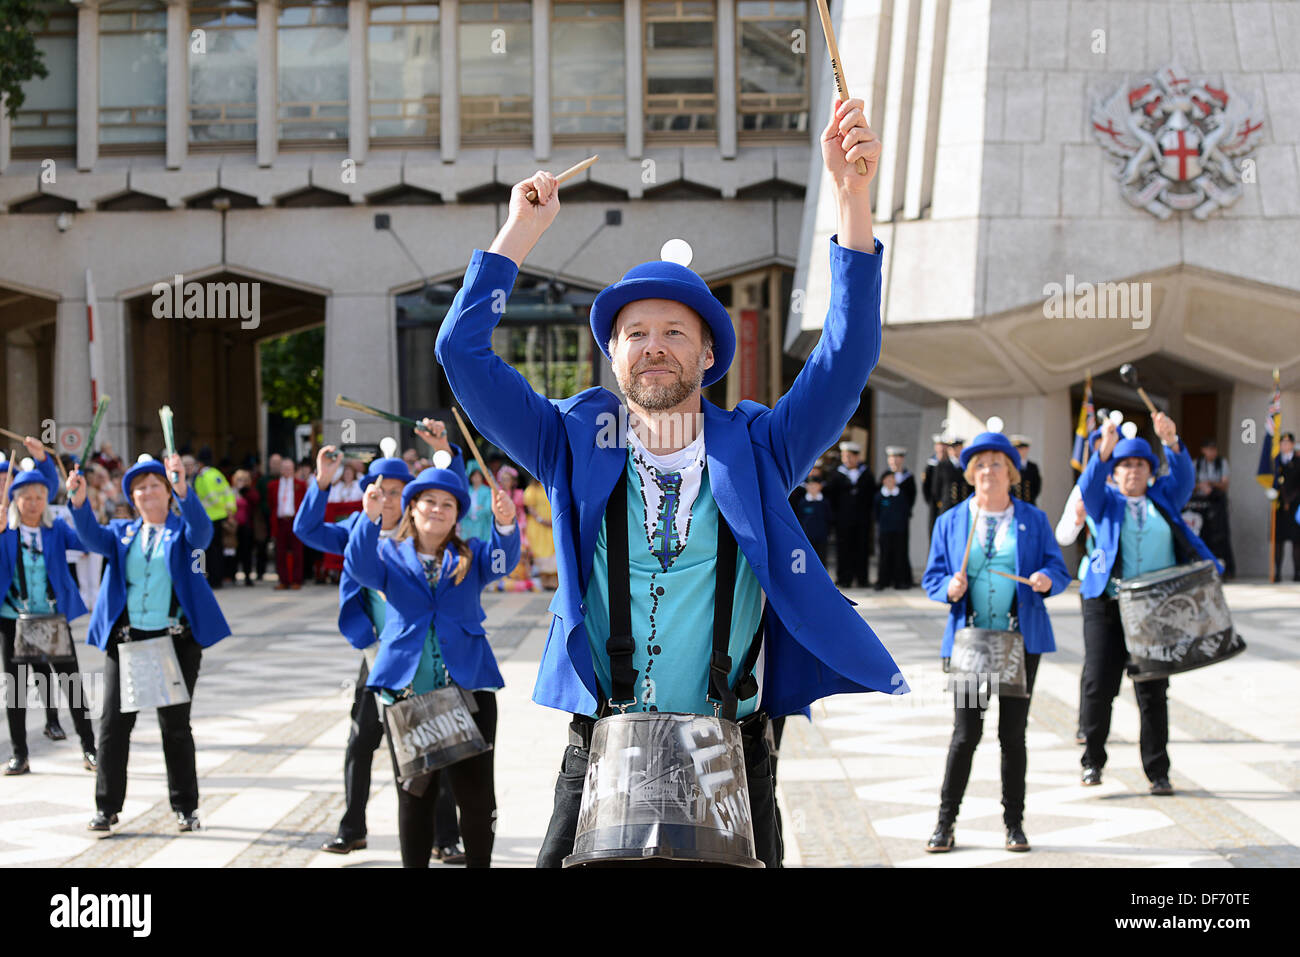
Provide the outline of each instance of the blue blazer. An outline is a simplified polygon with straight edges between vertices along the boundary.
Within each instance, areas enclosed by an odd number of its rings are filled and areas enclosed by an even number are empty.
[[[1093,519],[1096,527],[1093,550],[1088,557],[1081,592],[1082,598],[1094,598],[1102,595],[1109,581],[1117,555],[1127,501],[1121,491],[1106,483],[1116,464],[1114,455],[1104,462],[1094,454],[1078,481],[1088,516]],[[1224,568],[1181,518],[1181,511],[1188,501],[1195,484],[1195,470],[1185,446],[1181,443],[1177,454],[1165,446],[1165,455],[1169,468],[1168,473],[1160,476],[1146,491],[1148,498],[1170,525],[1178,564],[1204,559],[1213,561],[1221,574]]]
[[[47,576],[54,590],[58,612],[71,621],[86,613],[87,609],[69,570],[66,555],[67,550],[85,551],[78,536],[65,521],[56,520],[51,528],[41,527],[41,541]],[[13,582],[19,553],[20,531],[7,529],[7,523],[0,532],[0,602],[3,602]],[[51,459],[49,455],[35,466],[57,486],[58,477]]]
[[[168,512],[163,540],[168,569],[179,604],[190,624],[196,643],[208,648],[231,633],[212,590],[194,557],[194,553],[205,551],[212,538],[213,527],[197,494],[190,488],[185,499],[172,498],[180,504],[182,516]],[[143,524],[142,518],[114,520],[104,527],[97,522],[87,501],[71,510],[78,534],[86,549],[106,556],[107,567],[92,615],[86,642],[105,651],[114,625],[125,610],[127,600],[125,569],[127,551]]]
[[[307,492],[294,518],[293,531],[302,542],[317,550],[337,554],[344,554],[351,531],[364,517],[363,513],[350,514],[336,523],[326,523],[324,519],[329,490],[321,491],[314,477],[309,480]],[[377,637],[366,607],[361,585],[350,572],[346,564],[340,577],[338,627],[350,644],[359,649],[364,649],[376,641]]]
[[[494,526],[489,543],[473,538],[469,543],[473,556],[468,573],[458,586],[449,577],[457,558],[451,551],[444,553],[443,575],[435,592],[431,591],[412,538],[398,544],[379,537],[380,525],[362,517],[353,525],[344,554],[346,572],[362,585],[384,592],[387,604],[387,614],[374,666],[370,669],[367,688],[399,690],[409,685],[416,671],[430,625],[434,625],[443,659],[451,678],[462,688],[502,687],[504,683],[482,624],[486,616],[479,597],[486,584],[507,574],[520,560],[520,535],[517,529],[508,536],[501,536]]]
[[[829,578],[787,500],[819,456],[838,440],[880,355],[880,242],[870,254],[844,248],[831,239],[831,304],[822,335],[789,392],[771,409],[749,400],[728,411],[702,399],[707,463],[714,498],[767,597],[763,708],[772,716],[788,715],[829,694],[875,690],[900,694],[909,690],[890,654]],[[551,502],[560,586],[549,606],[554,615],[532,698],[539,704],[575,713],[595,714],[599,695],[587,634],[585,596],[607,500],[626,465],[626,408],[612,392],[594,387],[562,401],[547,400],[493,351],[491,337],[500,315],[493,310],[494,292],[512,290],[518,270],[509,258],[476,249],[459,292],[439,331],[435,352],[459,401],[479,431],[541,481]]]
[[[932,534],[928,563],[922,581],[922,586],[932,600],[949,603],[949,612],[941,647],[941,657],[950,657],[956,631],[965,626],[968,612],[967,593],[955,602],[948,601],[947,590],[954,573],[960,569],[970,530],[970,495],[963,504],[946,510],[937,518]],[[1015,574],[1028,578],[1038,570],[1052,579],[1050,595],[1060,594],[1073,579],[1065,564],[1051,524],[1043,511],[1024,501],[1013,498],[1014,520],[1017,524],[1017,546]],[[1017,582],[1016,590],[1019,625],[1027,653],[1042,653],[1056,651],[1054,635],[1042,595],[1029,586]]]

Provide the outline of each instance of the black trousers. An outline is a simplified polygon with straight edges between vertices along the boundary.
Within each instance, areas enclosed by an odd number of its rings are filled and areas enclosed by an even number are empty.
[[[869,526],[862,524],[836,525],[836,579],[838,587],[852,587],[855,583],[861,587],[869,587]]]
[[[255,540],[254,546],[255,562],[255,569],[257,580],[264,579],[268,565],[268,552],[271,536],[269,532],[267,537],[260,540]]]
[[[35,673],[40,677],[37,684],[45,689],[43,694],[47,725],[58,724],[59,686],[63,685],[68,688],[70,697],[68,704],[74,727],[81,742],[83,751],[95,752],[95,738],[86,701],[86,691],[75,657],[73,661],[51,665],[43,663],[19,665],[13,662],[16,621],[11,619],[0,618],[0,633],[2,637],[3,669],[13,690],[14,706],[6,707],[9,732],[14,757],[25,758],[29,755],[26,739],[26,716],[28,708],[27,687],[28,673]]]
[[[877,586],[904,589],[913,587],[912,577],[908,549],[908,533],[906,529],[896,532],[880,532],[880,549],[877,573]]]
[[[218,589],[222,587],[224,576],[224,567],[225,559],[223,545],[222,522],[218,521],[213,523],[213,535],[211,543],[205,552],[205,567],[206,577],[211,588]]]
[[[998,736],[1001,749],[1001,772],[1003,819],[1006,827],[1021,826],[1023,819],[1026,787],[1027,753],[1025,738],[1033,687],[1041,656],[1036,653],[1025,653],[1028,698],[1000,697],[999,702]],[[974,753],[982,735],[985,709],[969,699],[969,690],[959,686],[954,693],[954,729],[949,748],[941,794],[940,821],[951,827],[955,821],[969,778]]]
[[[109,815],[121,812],[125,797],[131,732],[136,722],[137,712],[122,713],[121,708],[118,640],[115,629],[108,646],[105,664],[105,703],[100,725],[96,800],[97,810]],[[174,811],[188,814],[197,810],[199,800],[195,748],[190,722],[191,702],[156,709],[168,781],[170,805]],[[202,650],[187,627],[182,634],[172,637],[178,661],[189,694],[193,696],[200,668]]]
[[[782,867],[783,844],[776,804],[774,774],[770,752],[765,738],[766,716],[761,716],[742,726],[744,750],[756,855],[769,868]],[[573,852],[584,782],[589,760],[589,750],[571,743],[565,750],[555,788],[553,812],[537,861],[538,868],[561,868],[565,857]],[[577,716],[570,727],[572,732],[583,733],[583,720]]]
[[[1083,631],[1085,650],[1083,681],[1082,729],[1087,740],[1081,762],[1084,767],[1104,768],[1107,760],[1106,743],[1110,729],[1113,701],[1120,689],[1128,660],[1128,656],[1117,600],[1100,597],[1083,600]],[[1140,752],[1145,773],[1151,781],[1169,774],[1167,694],[1169,683],[1168,678],[1133,682],[1140,719]]]
[[[399,842],[403,868],[428,868],[437,838],[436,830],[440,793],[444,781],[449,782],[459,811],[467,868],[486,868],[490,866],[496,819],[496,806],[494,784],[494,751],[490,750],[432,773],[432,778],[422,795],[417,796],[397,784],[398,804]],[[494,691],[475,691],[473,695],[479,709],[472,715],[486,741],[494,744],[497,721],[497,708]],[[389,746],[396,781],[397,763],[390,737]]]
[[[1282,572],[1286,542],[1291,542],[1291,556],[1293,576],[1294,581],[1300,582],[1300,526],[1296,522],[1296,506],[1289,508],[1279,506],[1275,514],[1274,547],[1274,579],[1278,582],[1284,581]]]
[[[235,562],[236,570],[242,570],[246,581],[252,581],[254,553],[253,529],[250,523],[237,527],[237,544]]]

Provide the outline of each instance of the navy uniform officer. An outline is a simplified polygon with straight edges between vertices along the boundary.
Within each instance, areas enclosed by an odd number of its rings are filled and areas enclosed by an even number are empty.
[[[372,485],[364,495],[365,519],[354,523],[345,552],[345,571],[368,588],[385,592],[388,610],[368,686],[390,702],[405,690],[420,695],[452,683],[472,692],[477,707],[472,716],[487,743],[494,744],[497,715],[495,693],[504,683],[483,628],[482,590],[486,584],[507,574],[519,561],[520,539],[513,502],[507,492],[498,489],[492,506],[496,522],[489,541],[459,539],[455,522],[469,510],[470,499],[463,468],[425,468],[402,492],[402,516],[391,539],[380,540],[381,492]],[[460,812],[467,867],[490,866],[496,813],[493,749],[445,767]],[[442,771],[434,771],[428,781],[398,782],[399,841],[404,868],[428,868],[435,841],[435,818]]]
[[[53,463],[37,440],[29,436],[24,442],[34,461],[34,468],[16,473],[9,487],[7,520],[0,531],[0,633],[3,637],[3,664],[15,697],[6,709],[13,752],[4,772],[8,776],[30,772],[26,739],[25,675],[13,661],[16,623],[20,613],[61,614],[69,623],[87,612],[64,555],[67,550],[84,550],[76,534],[66,522],[53,521],[48,506],[60,483]],[[58,722],[58,697],[60,685],[67,681],[70,693],[69,708],[82,748],[84,768],[93,772],[96,768],[95,740],[75,652],[71,662],[39,663],[25,666],[46,679],[46,736],[56,741],[66,738]]]
[[[767,718],[791,714],[832,693],[909,690],[888,652],[832,582],[793,514],[787,498],[825,449],[837,442],[879,357],[881,244],[873,238],[869,188],[881,148],[857,99],[836,106],[822,137],[823,160],[832,182],[840,229],[830,243],[830,309],[821,337],[791,389],[772,409],[748,400],[729,412],[703,399],[700,389],[723,378],[735,351],[734,329],[726,311],[697,274],[674,263],[641,263],[597,296],[591,312],[592,334],[611,362],[628,407],[612,392],[596,387],[564,400],[546,400],[490,348],[501,297],[509,293],[524,259],[560,210],[555,177],[542,171],[513,187],[508,220],[488,251],[475,251],[463,284],[440,330],[436,353],[462,406],[482,433],[542,482],[552,504],[560,583],[533,697],[539,704],[574,713],[550,825],[537,864],[557,868],[573,848],[593,718],[609,705],[618,681],[618,705],[712,715],[715,703],[741,724],[758,858],[775,867],[782,856],[765,730]],[[613,642],[604,588],[611,562],[610,517],[627,524],[632,635]],[[724,528],[737,547],[733,593],[722,596],[732,612],[727,651],[713,653],[715,578]],[[760,617],[766,633],[761,685],[746,677]],[[856,172],[857,158],[866,159],[869,176]]]
[[[181,456],[173,454],[163,463],[145,456],[124,474],[120,486],[139,516],[133,519],[117,519],[101,527],[88,504],[85,476],[77,472],[67,479],[74,523],[85,548],[106,556],[107,566],[89,626],[87,642],[106,652],[104,709],[99,730],[99,763],[96,786],[97,811],[87,827],[93,831],[110,831],[125,801],[130,736],[137,714],[121,712],[118,647],[124,639],[139,640],[171,635],[176,655],[189,694],[193,696],[203,651],[231,633],[197,557],[207,550],[214,529],[199,497],[188,488]],[[171,804],[181,832],[198,829],[198,787],[194,741],[190,724],[191,701],[157,709]],[[167,481],[167,472],[177,477],[173,485]]]
[[[1152,481],[1159,464],[1147,440],[1139,438],[1119,440],[1118,426],[1109,420],[1103,425],[1100,445],[1078,482],[1087,513],[1095,526],[1095,542],[1082,579],[1083,627],[1085,648],[1082,729],[1087,740],[1082,758],[1082,784],[1098,786],[1107,757],[1105,744],[1109,734],[1113,699],[1119,691],[1128,658],[1117,598],[1117,580],[1203,559],[1219,562],[1180,517],[1195,484],[1195,469],[1171,419],[1158,411],[1151,422],[1164,447],[1169,472]],[[1168,678],[1133,683],[1140,717],[1140,751],[1151,794],[1168,795],[1174,793],[1169,780],[1167,689]],[[1115,486],[1106,484],[1113,471]]]
[[[977,628],[1006,630],[1015,617],[1024,642],[1028,696],[1000,698],[998,732],[1001,749],[1002,800],[1007,850],[1021,852],[1030,850],[1023,828],[1027,761],[1025,738],[1030,701],[1041,655],[1055,650],[1054,635],[1042,596],[1063,592],[1071,579],[1045,513],[1013,495],[1022,461],[1010,441],[999,432],[985,432],[962,451],[963,480],[975,490],[962,507],[945,510],[936,522],[923,584],[931,599],[949,603],[949,613],[941,648],[941,657],[951,658],[956,632],[968,624]],[[971,690],[956,687],[954,729],[948,752],[937,827],[926,845],[927,852],[947,852],[953,847],[953,828],[969,777],[974,752],[982,734],[985,707],[971,699]],[[968,540],[973,544],[966,572],[960,571]],[[1002,576],[996,571],[1028,578],[1029,586]]]

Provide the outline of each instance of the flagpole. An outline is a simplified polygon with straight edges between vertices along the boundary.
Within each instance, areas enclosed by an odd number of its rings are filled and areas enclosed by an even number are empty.
[[[1275,497],[1270,503],[1270,517],[1268,566],[1270,584],[1276,583],[1277,574],[1280,570],[1276,565],[1276,544],[1278,501]],[[1277,417],[1273,422],[1273,434],[1270,444],[1270,462],[1274,476],[1276,476],[1278,450],[1281,434],[1281,417],[1279,400]],[[1274,397],[1280,399],[1280,369],[1273,369]],[[1296,545],[1293,544],[1293,564],[1296,560]]]

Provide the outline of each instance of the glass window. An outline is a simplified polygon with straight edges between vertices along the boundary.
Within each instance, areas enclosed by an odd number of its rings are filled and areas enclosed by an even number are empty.
[[[644,6],[646,129],[651,132],[710,133],[716,130],[716,107],[715,6],[712,0],[673,0],[669,2],[646,2]]]
[[[44,28],[35,33],[35,41],[49,75],[44,78],[34,77],[21,85],[25,100],[12,121],[11,142],[13,148],[53,146],[74,146],[76,138],[77,74],[76,40],[77,16],[75,12],[50,14]]]
[[[460,5],[459,49],[461,133],[467,143],[490,141],[499,144],[501,134],[518,139],[530,137],[532,128],[531,8],[529,3],[515,2],[475,3]]]
[[[348,133],[349,65],[346,3],[302,0],[282,0],[278,21],[278,115],[280,140],[346,140]]]
[[[602,134],[622,134],[625,129],[625,78],[623,5],[616,2],[589,2],[585,0],[557,0],[552,4],[551,53],[552,130],[556,135]]]
[[[148,0],[126,0],[107,4],[100,9],[99,62],[99,130],[102,145],[165,143],[166,91],[166,5]]]
[[[439,135],[440,47],[440,10],[437,4],[392,3],[370,6],[368,36],[370,134],[372,138],[417,138],[436,141]]]
[[[738,72],[739,116],[738,127],[741,132],[806,132],[808,121],[808,40],[807,3],[801,0],[743,0],[738,5],[737,66]]]
[[[256,87],[257,83],[256,4],[247,0],[199,0],[200,5],[190,8],[190,29],[187,36],[189,75],[189,143],[250,143],[256,139]],[[202,31],[201,38],[194,31]]]

